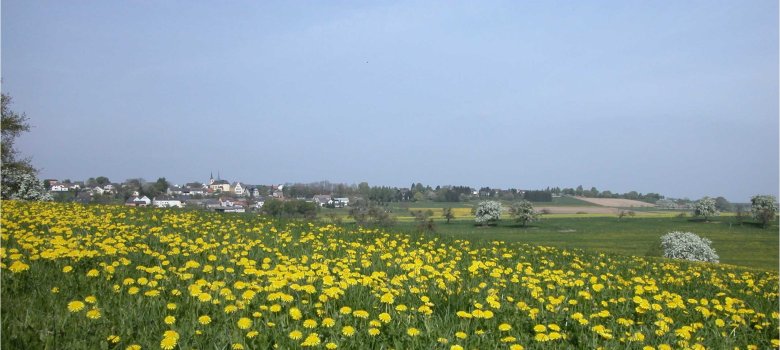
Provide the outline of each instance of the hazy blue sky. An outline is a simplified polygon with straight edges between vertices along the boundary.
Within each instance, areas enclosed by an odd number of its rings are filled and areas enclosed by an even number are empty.
[[[139,176],[151,181],[163,175],[175,183],[207,179],[210,172],[252,184],[320,181],[406,186],[413,182],[529,189],[558,186],[661,193],[673,197],[724,196],[733,201],[747,201],[752,194],[778,193],[778,1],[479,1],[349,2],[33,1],[2,1],[2,91],[14,97],[13,110],[26,112],[34,129],[17,141],[21,153],[32,157],[43,178],[78,179],[103,175],[117,181]]]

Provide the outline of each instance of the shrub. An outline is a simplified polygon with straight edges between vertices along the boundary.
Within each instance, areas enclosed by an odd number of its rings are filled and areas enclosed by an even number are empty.
[[[496,224],[500,220],[500,216],[502,208],[501,203],[496,201],[484,201],[479,203],[475,213],[475,223],[482,225],[491,225]]]
[[[663,250],[664,257],[677,259],[681,259],[693,261],[719,262],[719,257],[715,251],[710,245],[712,243],[709,239],[700,237],[694,233],[688,232],[679,232],[675,231],[667,234],[661,237],[661,246]]]
[[[353,218],[359,226],[387,227],[392,226],[395,222],[395,218],[390,215],[390,211],[386,208],[372,201],[358,200],[351,207],[349,211],[349,216]]]
[[[769,195],[758,195],[751,198],[752,205],[751,210],[754,218],[760,222],[763,227],[767,227],[770,222],[775,219],[778,212],[778,207],[776,197]]]

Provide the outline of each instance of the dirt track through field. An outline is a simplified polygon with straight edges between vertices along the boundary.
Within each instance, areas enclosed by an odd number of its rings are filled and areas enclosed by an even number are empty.
[[[551,206],[547,207],[541,206],[535,208],[537,212],[545,212],[551,214],[576,214],[580,213],[591,214],[618,214],[619,209],[615,208],[605,207],[573,206]]]
[[[650,203],[634,200],[625,199],[607,198],[597,198],[575,197],[576,199],[588,202],[594,204],[606,207],[620,208],[641,207],[655,207],[655,205]]]

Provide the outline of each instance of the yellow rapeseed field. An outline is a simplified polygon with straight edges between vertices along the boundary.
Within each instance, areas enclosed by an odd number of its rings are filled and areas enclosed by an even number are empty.
[[[391,234],[376,229],[352,228],[303,222],[282,223],[257,216],[103,206],[3,201],[0,257],[2,273],[2,349],[301,349],[645,349],[765,349],[778,347],[778,274],[703,263],[680,263],[497,242],[472,243],[420,235]]]

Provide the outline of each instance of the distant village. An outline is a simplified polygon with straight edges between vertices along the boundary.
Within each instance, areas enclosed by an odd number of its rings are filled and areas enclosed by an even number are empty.
[[[86,181],[61,181],[53,179],[45,180],[46,185],[56,200],[86,203],[118,203],[117,199],[125,197],[124,205],[138,207],[179,208],[189,207],[220,212],[245,212],[261,209],[268,199],[282,200],[295,199],[314,203],[321,207],[326,206],[336,208],[348,206],[350,201],[348,197],[336,197],[326,194],[317,194],[308,198],[302,197],[289,198],[285,196],[284,185],[249,185],[239,181],[231,182],[212,175],[206,183],[194,182],[178,185],[165,184],[164,188],[153,189],[156,183],[152,183],[151,190],[144,191],[144,183],[139,179],[128,180],[123,183],[100,183],[92,179]]]
[[[693,202],[688,199],[670,199],[655,193],[644,194],[633,191],[621,194],[595,189],[550,187],[540,190],[503,189],[484,187],[478,189],[467,186],[425,186],[419,183],[413,183],[407,188],[380,186],[369,186],[364,182],[357,185],[336,184],[325,181],[307,184],[252,185],[239,181],[226,181],[218,173],[216,178],[211,174],[205,183],[192,182],[181,185],[170,184],[163,177],[154,182],[148,182],[142,179],[128,179],[121,183],[114,183],[103,177],[91,178],[85,181],[46,179],[44,183],[56,201],[68,202],[118,204],[140,207],[176,208],[192,208],[223,212],[244,212],[260,210],[268,200],[298,200],[313,203],[320,207],[339,208],[346,207],[357,200],[364,199],[379,203],[425,201],[448,202],[463,202],[486,199],[511,201],[523,199],[539,203],[552,202],[555,197],[574,196],[597,198],[621,198],[638,200],[653,204],[659,209],[689,209]]]

